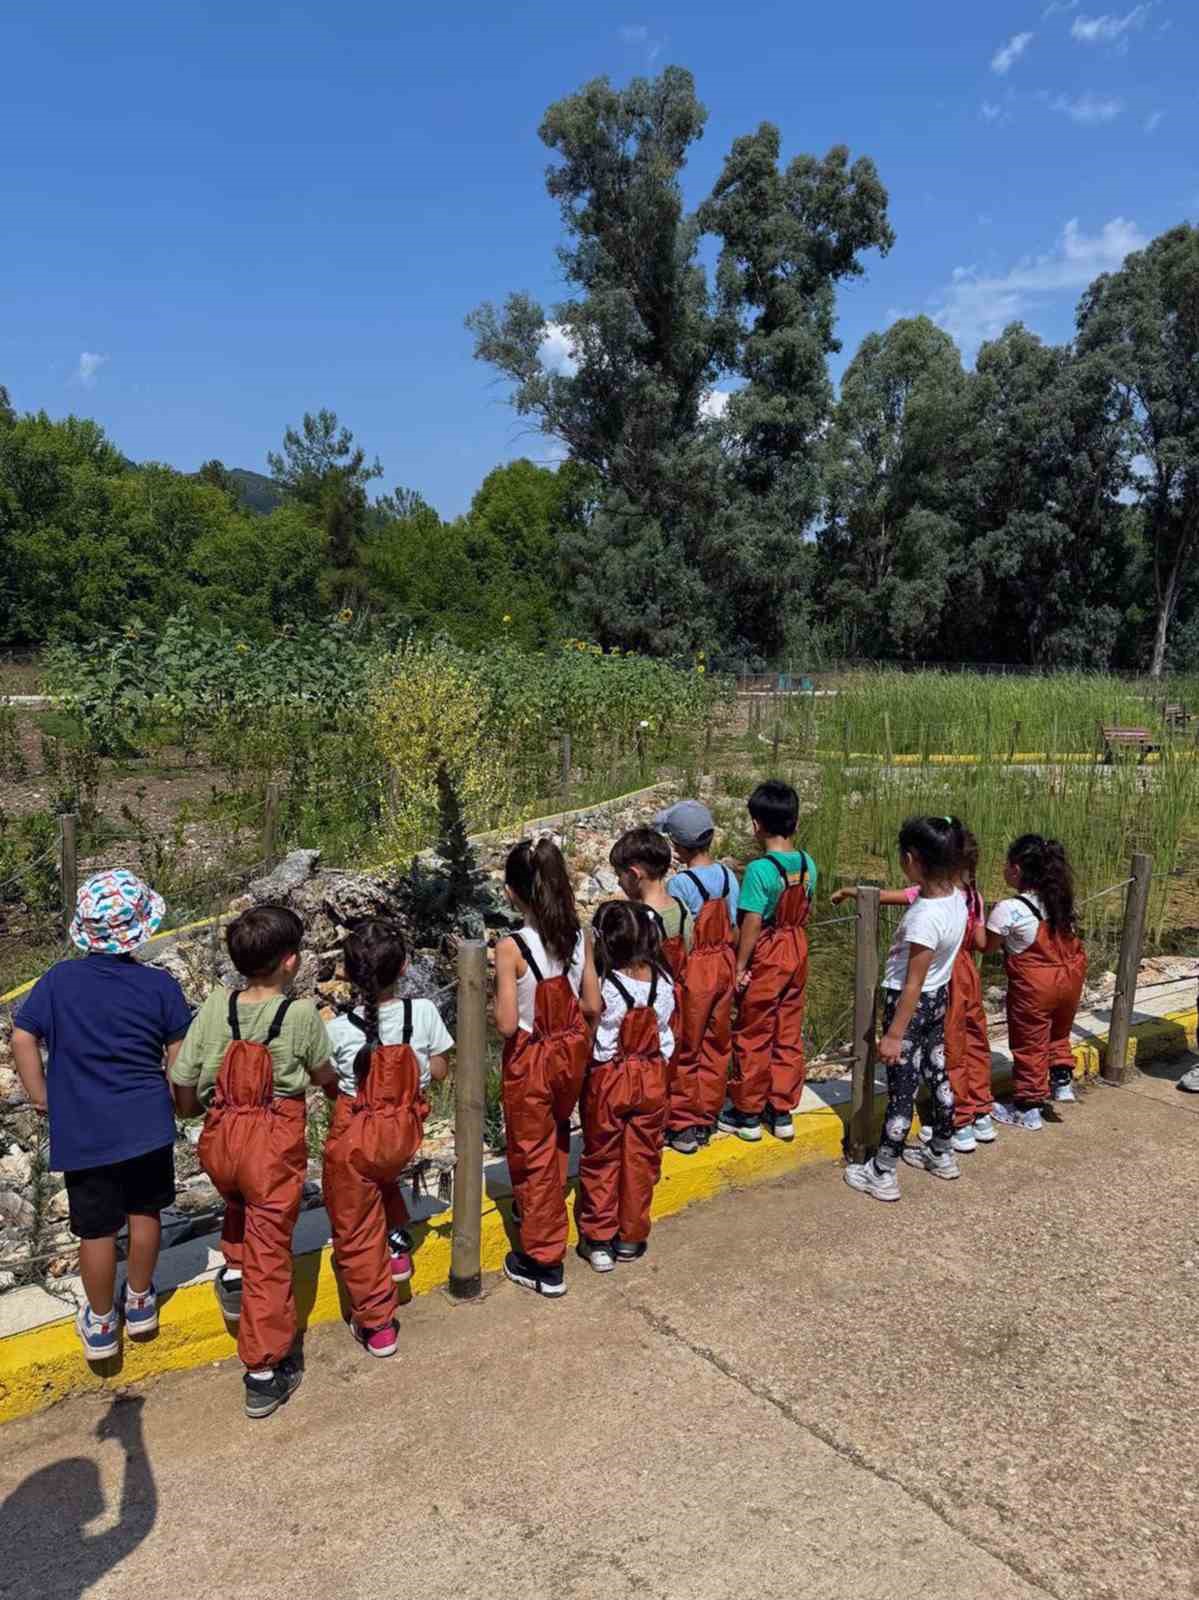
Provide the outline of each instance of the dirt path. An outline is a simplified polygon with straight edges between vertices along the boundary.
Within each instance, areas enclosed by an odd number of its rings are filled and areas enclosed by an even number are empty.
[[[1187,1062],[1169,1062],[1125,1091],[1097,1088],[1040,1136],[1013,1132],[971,1158],[961,1183],[945,1184],[905,1170],[903,1204],[886,1208],[849,1193],[835,1168],[818,1169],[699,1208],[659,1228],[646,1263],[601,1280],[571,1257],[567,1300],[551,1305],[494,1282],[483,1302],[460,1308],[435,1295],[405,1312],[400,1357],[371,1364],[337,1328],[307,1338],[307,1380],[287,1411],[259,1426],[242,1420],[234,1365],[163,1381],[120,1406],[82,1400],[5,1429],[0,1484],[0,1594],[40,1600],[85,1594],[115,1600],[320,1596],[529,1597],[868,1597],[872,1600],[1012,1600],[1039,1595],[1143,1600],[1195,1594],[1199,1428],[1191,1390],[1199,1312],[1199,1224],[1194,1203],[1198,1103],[1172,1087]]]

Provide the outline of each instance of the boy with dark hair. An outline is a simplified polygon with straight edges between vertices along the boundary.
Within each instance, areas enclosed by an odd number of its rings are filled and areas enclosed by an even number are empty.
[[[745,868],[740,899],[740,924],[736,968],[740,1003],[734,1035],[734,1071],[729,1093],[730,1103],[720,1115],[719,1127],[748,1141],[760,1140],[763,1120],[778,1139],[794,1138],[793,1114],[802,1093],[805,1069],[802,1037],[808,957],[805,931],[818,870],[808,854],[793,848],[799,813],[798,795],[791,786],[773,779],[759,785],[749,797],[748,808],[755,838],[764,853]]]
[[[619,837],[610,850],[610,863],[627,898],[652,910],[656,915],[660,928],[664,955],[676,977],[681,974],[691,942],[693,919],[685,904],[667,892],[664,884],[672,862],[671,848],[667,839],[653,828],[643,826],[628,831]]]
[[[71,1230],[80,1241],[80,1273],[86,1298],[75,1324],[87,1360],[105,1360],[118,1350],[120,1311],[115,1302],[118,1232],[128,1222],[128,1258],[123,1310],[128,1333],[147,1337],[158,1328],[158,1312],[153,1277],[161,1240],[160,1212],[175,1200],[174,1149],[175,1125],[165,1071],[178,1053],[192,1015],[178,983],[168,972],[136,961],[135,954],[159,928],[165,909],[162,899],[130,871],[119,869],[96,874],[80,889],[69,935],[85,959],[56,963],[33,987],[15,1013],[11,1045],[16,1068],[34,1109],[49,1116],[50,1167],[65,1173]],[[42,1046],[48,1055],[48,1071],[42,1067]]]
[[[241,990],[214,989],[198,1013],[171,1072],[179,1115],[191,1117],[208,1108],[197,1154],[227,1204],[220,1245],[226,1261],[213,1286],[226,1321],[238,1324],[238,1350],[245,1368],[245,1411],[252,1420],[268,1416],[289,1398],[302,1376],[291,1354],[297,1331],[292,1279],[292,1234],[299,1212],[307,1166],[305,1098],[309,1084],[335,1085],[329,1037],[314,1003],[284,996],[299,966],[304,923],[292,910],[274,906],[253,906],[227,927],[226,942],[233,964],[247,981]]]

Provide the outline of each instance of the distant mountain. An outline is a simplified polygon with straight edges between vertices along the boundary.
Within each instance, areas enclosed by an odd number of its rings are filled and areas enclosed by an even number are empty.
[[[254,514],[265,515],[277,508],[282,502],[283,496],[278,486],[272,478],[248,469],[233,468],[228,470],[229,477],[235,486],[240,502],[245,509]]]

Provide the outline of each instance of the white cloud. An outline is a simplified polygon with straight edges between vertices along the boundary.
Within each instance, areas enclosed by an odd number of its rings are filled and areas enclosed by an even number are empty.
[[[107,355],[83,350],[80,355],[77,367],[71,377],[82,386],[89,389],[94,387],[100,369],[110,359]]]
[[[574,348],[566,328],[556,322],[547,322],[545,327],[539,353],[540,362],[548,371],[564,376],[572,376],[579,370]]]
[[[1148,4],[1138,4],[1134,9],[1122,17],[1111,14],[1104,14],[1096,17],[1080,16],[1075,19],[1071,28],[1071,35],[1076,41],[1092,44],[1110,44],[1119,42],[1130,29],[1143,27],[1152,7]]]
[[[620,38],[625,44],[641,44],[647,42],[649,35],[649,28],[642,24],[624,24],[617,30]]]
[[[1149,134],[1154,133],[1164,119],[1165,115],[1163,111],[1158,110],[1151,113],[1146,119],[1144,125],[1144,133]]]
[[[1067,13],[1076,9],[1081,0],[1052,0],[1042,14],[1044,19],[1059,13]]]
[[[724,417],[731,397],[728,392],[714,389],[706,392],[700,399],[699,410],[701,418],[706,420],[719,421]]]
[[[1026,257],[1005,273],[984,273],[974,266],[955,268],[950,281],[931,301],[933,319],[958,342],[968,357],[985,341],[998,336],[1010,322],[1027,319],[1041,310],[1052,296],[1082,290],[1100,273],[1117,269],[1130,252],[1143,248],[1149,241],[1134,223],[1119,216],[1106,223],[1097,235],[1085,235],[1075,218],[1067,222],[1054,248],[1043,255]]]
[[[1043,93],[1041,97],[1051,110],[1067,115],[1077,124],[1084,126],[1102,125],[1113,120],[1122,113],[1124,106],[1120,99],[1110,96],[1101,96],[1087,92],[1079,96],[1071,97],[1060,94],[1051,98]]]
[[[1003,115],[1002,105],[984,100],[980,107],[980,114],[985,121],[992,122],[998,121]]]
[[[991,68],[998,75],[1005,75],[1026,51],[1034,36],[1033,32],[1022,32],[1012,36],[1007,43],[996,51],[991,61]]]

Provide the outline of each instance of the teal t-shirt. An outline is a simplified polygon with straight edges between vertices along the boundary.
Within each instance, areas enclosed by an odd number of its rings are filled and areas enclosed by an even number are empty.
[[[815,862],[804,851],[775,851],[769,856],[756,859],[748,864],[743,875],[740,898],[740,914],[757,913],[767,922],[771,919],[781,896],[784,886],[776,861],[791,875],[807,871],[806,889],[810,899],[814,896],[818,873]]]

